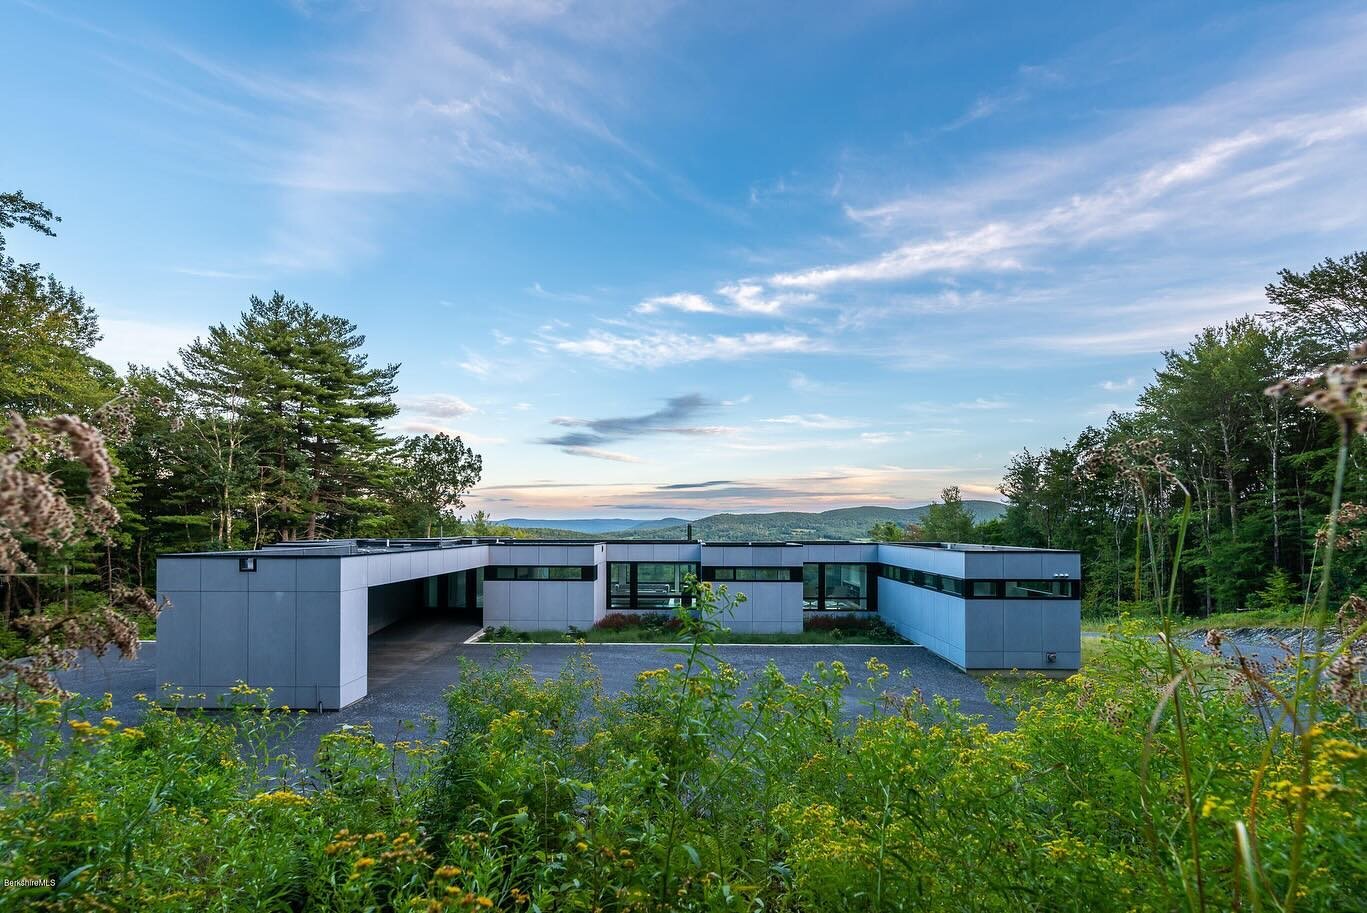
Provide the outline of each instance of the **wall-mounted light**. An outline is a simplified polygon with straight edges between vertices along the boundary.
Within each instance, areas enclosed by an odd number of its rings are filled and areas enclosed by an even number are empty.
[[[1057,652],[1046,652],[1046,661],[1049,663],[1056,663],[1057,659]]]
[[[255,557],[243,557],[239,559],[239,572],[255,572],[257,568]]]

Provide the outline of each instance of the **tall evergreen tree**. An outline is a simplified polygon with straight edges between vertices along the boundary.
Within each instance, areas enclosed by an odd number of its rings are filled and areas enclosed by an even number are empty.
[[[385,472],[383,461],[390,447],[379,426],[398,411],[392,401],[398,364],[372,369],[361,350],[365,339],[350,320],[325,314],[276,292],[269,300],[253,296],[248,309],[233,328],[220,324],[180,352],[184,367],[170,374],[205,414],[214,417],[223,433],[237,443],[225,448],[219,468],[228,480],[229,502],[240,495],[252,506],[252,540],[308,538],[348,533],[358,518],[381,511]],[[231,492],[243,467],[249,471],[244,492]]]

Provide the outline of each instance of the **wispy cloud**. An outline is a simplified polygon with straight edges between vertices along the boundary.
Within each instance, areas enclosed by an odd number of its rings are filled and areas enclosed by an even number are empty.
[[[619,135],[610,122],[626,110],[631,80],[623,77],[623,55],[649,45],[670,3],[658,0],[632,4],[629,11],[602,0],[567,0],[563,2],[380,5],[334,24],[327,53],[279,55],[258,61],[231,61],[158,37],[102,33],[119,47],[136,46],[140,60],[154,59],[174,70],[173,80],[125,66],[126,75],[168,106],[193,89],[199,97],[180,112],[202,120],[215,145],[204,150],[277,190],[278,209],[261,262],[280,269],[339,270],[376,253],[396,196],[418,193],[468,199],[479,197],[508,208],[544,208],[588,193],[609,200],[641,191],[687,194],[689,185]],[[225,136],[223,112],[232,112],[234,132]]]
[[[713,296],[698,296],[719,313],[789,313],[791,305],[839,311],[837,326],[853,331],[900,334],[910,315],[937,313],[1073,310],[1078,318],[1050,337],[1035,331],[1022,340],[1043,350],[1088,351],[1103,355],[1149,352],[1180,343],[1204,323],[1260,308],[1261,286],[1281,263],[1248,260],[1277,237],[1294,241],[1367,224],[1367,204],[1355,175],[1367,170],[1367,60],[1367,16],[1336,10],[1323,18],[1335,36],[1329,44],[1289,42],[1282,56],[1262,56],[1199,95],[1144,109],[1114,112],[1068,142],[986,155],[960,169],[965,178],[889,195],[879,185],[919,183],[898,173],[860,175],[858,201],[845,209],[856,235],[831,242],[841,250],[875,247],[871,253],[722,284]],[[980,99],[957,125],[981,119],[1067,81],[1054,67],[1023,68],[1015,86]],[[1244,282],[1235,293],[1203,301],[1198,315],[1156,327],[1163,297],[1181,299],[1183,285]],[[1091,274],[1088,258],[1112,264],[1110,278]]]
[[[537,297],[550,300],[563,301],[578,303],[587,303],[593,300],[592,296],[580,293],[557,291],[551,291],[544,288],[540,282],[534,282],[526,291]]]
[[[796,331],[701,335],[654,330],[628,334],[593,329],[579,339],[557,339],[552,344],[555,349],[568,354],[592,358],[610,366],[655,368],[711,360],[732,360],[778,354],[800,354],[824,351],[828,344]]]
[[[562,448],[562,452],[572,455],[615,462],[632,463],[643,463],[643,460],[630,454],[585,446],[568,446]]]
[[[666,491],[706,489],[714,489],[723,486],[735,484],[733,480],[711,480],[710,481],[683,483],[675,483],[658,486],[659,490]]]
[[[1104,380],[1098,384],[1101,389],[1110,392],[1127,391],[1134,390],[1137,385],[1136,378],[1131,376],[1121,380]]]
[[[927,275],[1024,269],[1031,265],[1041,250],[1052,251],[1064,245],[1093,244],[1151,234],[1202,207],[1201,223],[1210,224],[1210,207],[1227,210],[1246,201],[1250,193],[1245,176],[1255,168],[1268,168],[1274,163],[1295,162],[1302,173],[1318,158],[1319,146],[1357,144],[1367,135],[1367,105],[1349,104],[1313,113],[1271,117],[1225,134],[1195,141],[1193,145],[1121,177],[1105,180],[1091,192],[1043,202],[1040,209],[1022,216],[998,218],[937,236],[910,241],[877,256],[844,264],[776,274],[768,281],[779,288],[820,289],[850,283],[895,282]],[[897,219],[898,207],[894,204],[852,214],[860,220]]]
[[[682,435],[691,436],[724,434],[734,430],[723,427],[697,424],[693,419],[714,409],[717,405],[699,394],[693,393],[669,398],[661,408],[641,415],[592,419],[572,417],[558,417],[551,420],[552,424],[576,430],[538,439],[537,443],[557,447],[567,454],[636,463],[640,460],[621,453],[603,449],[602,445],[618,441],[658,435]]]
[[[180,274],[200,278],[220,280],[251,280],[260,279],[259,275],[250,273],[201,268],[179,267],[173,267],[171,271]]]
[[[399,423],[398,428],[403,433],[419,435],[423,434],[432,435],[444,434],[450,437],[458,437],[468,444],[488,446],[507,444],[507,438],[466,432],[438,422],[418,420]]]
[[[821,413],[815,413],[808,415],[799,415],[795,414],[761,419],[763,423],[792,426],[805,429],[832,430],[855,428],[865,423],[860,420],[848,418],[834,417]]]
[[[400,396],[397,401],[401,409],[417,415],[445,418],[452,418],[467,415],[479,410],[461,398],[452,394],[435,393],[431,394],[410,395]]]
[[[1051,67],[1039,65],[1022,65],[1018,70],[1013,84],[1009,87],[995,92],[979,95],[964,113],[936,132],[952,132],[1017,106],[1029,100],[1043,87],[1060,83],[1062,79],[1061,75]]]
[[[905,440],[913,436],[917,432],[905,431],[889,432],[885,431],[883,432],[864,432],[860,434],[860,440],[871,445],[881,445]]]
[[[715,313],[719,310],[714,304],[701,295],[690,293],[677,293],[653,297],[642,300],[635,308],[637,313],[649,314],[664,310],[676,310],[689,313]]]
[[[789,310],[795,307],[808,304],[816,300],[816,296],[810,293],[778,292],[766,289],[761,283],[750,280],[743,280],[738,282],[723,285],[718,288],[718,294],[730,301],[738,313],[776,315]]]
[[[691,292],[681,292],[643,299],[635,308],[637,313],[648,314],[668,310],[690,313],[723,314],[734,316],[777,316],[798,306],[810,303],[817,298],[814,294],[802,292],[777,292],[766,289],[764,285],[753,279],[720,285],[715,292],[721,303],[703,295]]]
[[[484,378],[493,374],[496,366],[491,360],[480,354],[467,349],[465,356],[458,364],[461,369],[477,377]]]

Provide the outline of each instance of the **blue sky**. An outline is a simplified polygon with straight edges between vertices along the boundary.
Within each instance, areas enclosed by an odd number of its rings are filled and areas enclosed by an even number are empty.
[[[160,364],[211,323],[233,320],[250,296],[278,290],[358,322],[373,360],[402,362],[399,431],[457,431],[485,455],[485,480],[468,503],[498,516],[647,516],[925,502],[947,484],[990,497],[1012,452],[1058,443],[1132,402],[1167,348],[1181,346],[1199,327],[1262,308],[1262,288],[1281,267],[1300,269],[1362,247],[1367,217],[1367,17],[1359,4],[864,3],[684,4],[508,0],[482,3],[78,4],[0,0],[0,184],[46,202],[64,218],[56,240],[14,232],[10,250],[76,285],[100,313],[107,361]]]

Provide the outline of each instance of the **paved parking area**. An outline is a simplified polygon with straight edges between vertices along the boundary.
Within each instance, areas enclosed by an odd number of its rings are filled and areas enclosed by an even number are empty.
[[[395,625],[371,636],[368,697],[339,711],[310,715],[290,744],[301,757],[311,758],[321,736],[343,724],[371,723],[379,736],[393,739],[404,721],[416,721],[426,712],[445,720],[443,693],[459,674],[459,657],[467,657],[477,662],[494,662],[501,651],[515,648],[540,680],[555,675],[574,652],[586,648],[600,671],[607,694],[631,689],[639,671],[671,665],[679,659],[656,644],[592,645],[582,648],[574,644],[467,645],[462,642],[478,629],[474,626],[419,620]],[[817,662],[841,660],[859,682],[868,659],[874,656],[891,666],[890,689],[904,694],[918,687],[927,698],[936,695],[959,700],[962,711],[982,715],[993,729],[1009,728],[1011,720],[987,701],[982,682],[915,645],[767,645],[731,644],[718,646],[718,655],[744,673],[756,673],[772,660],[787,679],[797,680]],[[92,696],[110,692],[114,698],[113,714],[128,724],[135,721],[143,711],[134,694],[155,694],[155,643],[147,643],[136,661],[123,661],[114,656],[88,657],[80,669],[63,674],[64,687]],[[846,713],[852,716],[862,711],[863,695],[851,689],[846,694]]]

